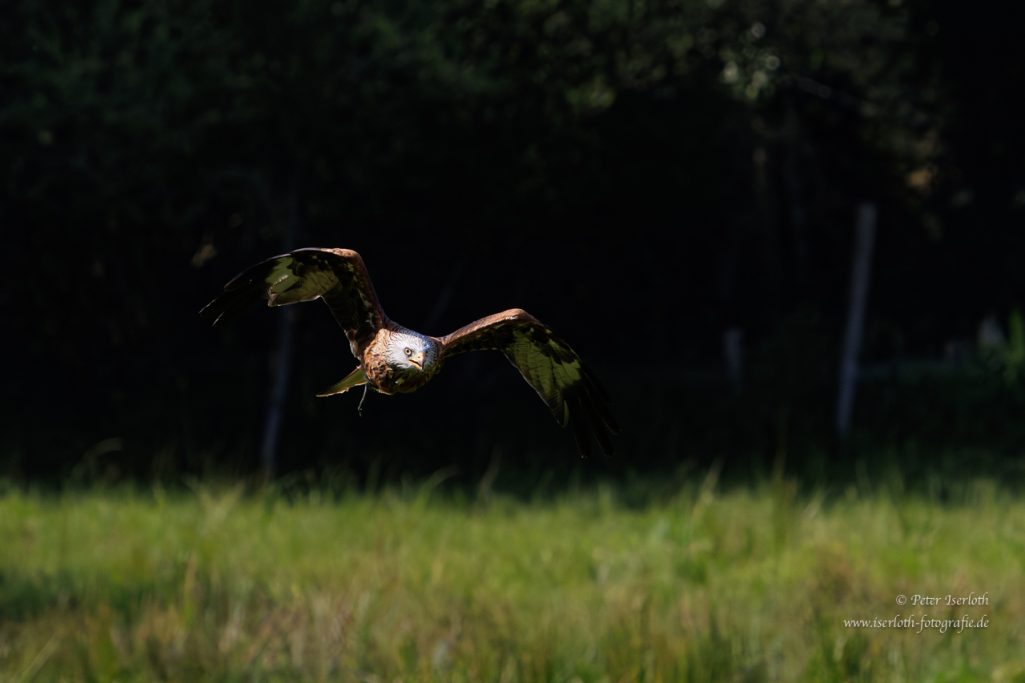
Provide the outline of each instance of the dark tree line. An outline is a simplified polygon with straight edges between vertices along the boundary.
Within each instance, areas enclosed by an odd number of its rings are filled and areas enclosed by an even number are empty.
[[[879,228],[863,356],[870,362],[941,358],[953,340],[973,339],[981,319],[992,315],[1002,326],[1022,302],[1025,204],[1025,114],[1015,95],[1024,67],[1015,18],[957,5],[922,1],[821,3],[804,0],[543,2],[265,3],[50,3],[23,0],[7,3],[0,27],[0,217],[5,239],[3,317],[20,336],[3,391],[7,471],[32,474],[107,466],[142,473],[255,466],[279,320],[262,310],[222,333],[202,328],[194,313],[236,271],[293,243],[352,247],[363,253],[391,316],[437,334],[499,308],[522,305],[561,330],[605,377],[625,412],[624,446],[636,466],[712,454],[772,451],[782,434],[826,434],[847,292],[856,205],[870,200],[879,207]],[[371,404],[370,416],[357,423],[352,406],[312,401],[312,393],[350,369],[341,337],[321,310],[297,311],[294,370],[282,440],[288,468],[320,463],[369,463],[389,452],[417,462],[487,464],[498,451],[572,458],[571,448],[499,359],[469,359],[423,397]],[[903,429],[875,415],[906,404],[915,393],[903,385],[870,390],[861,424],[897,441],[927,422],[909,416]],[[981,396],[955,388],[949,407],[969,427],[974,410],[1018,405],[1017,392]],[[722,333],[742,332],[745,374],[739,397],[724,382]],[[1000,447],[1019,448],[1018,434],[1000,426]],[[379,437],[400,415],[410,427]],[[988,438],[966,426],[971,444]]]

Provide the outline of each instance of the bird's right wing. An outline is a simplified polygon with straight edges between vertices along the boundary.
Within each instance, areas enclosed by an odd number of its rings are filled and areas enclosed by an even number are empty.
[[[348,249],[305,248],[268,259],[248,269],[229,282],[222,293],[200,311],[200,315],[210,319],[214,325],[237,315],[252,304],[262,300],[270,307],[323,299],[348,337],[354,354],[384,325],[387,319],[381,307],[366,268],[359,254]]]

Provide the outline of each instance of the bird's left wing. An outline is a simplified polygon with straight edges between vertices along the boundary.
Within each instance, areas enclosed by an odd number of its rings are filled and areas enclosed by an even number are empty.
[[[212,319],[214,326],[223,319],[236,315],[247,307],[263,299],[269,307],[323,299],[348,337],[354,354],[387,320],[378,300],[364,263],[357,252],[347,249],[305,248],[270,258],[246,270],[228,283],[221,294],[200,311],[200,315]]]
[[[578,354],[541,322],[522,309],[511,309],[475,321],[440,339],[443,357],[476,350],[497,350],[502,352],[543,400],[561,426],[572,426],[581,454],[589,454],[589,433],[596,439],[603,452],[611,453],[611,436],[619,431],[609,408],[607,395],[584,366]]]

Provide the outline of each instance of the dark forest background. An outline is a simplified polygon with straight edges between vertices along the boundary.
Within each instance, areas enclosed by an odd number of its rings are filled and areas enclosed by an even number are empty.
[[[4,243],[2,305],[5,335],[0,474],[21,478],[229,475],[259,472],[269,404],[283,358],[290,357],[276,472],[330,472],[359,479],[430,473],[448,467],[470,481],[499,470],[535,482],[548,473],[664,472],[688,463],[718,463],[752,473],[783,465],[814,476],[847,476],[864,459],[897,464],[913,474],[933,467],[1014,469],[1025,449],[1025,343],[1020,314],[1025,288],[1025,103],[1021,10],[916,0],[817,2],[806,0],[529,1],[48,3],[12,0],[0,20],[0,214]],[[321,305],[255,311],[227,328],[210,329],[195,314],[233,275],[256,261],[296,246],[345,246],[362,253],[390,317],[425,333],[443,334],[481,315],[518,305],[534,313],[572,342],[608,387],[623,428],[615,456],[579,461],[571,441],[500,355],[460,358],[418,395],[368,398],[362,419],[356,415],[357,394],[319,401],[312,396],[354,367],[343,336]],[[851,433],[841,440],[834,425],[841,343],[848,314],[856,214],[868,202],[878,215]]]

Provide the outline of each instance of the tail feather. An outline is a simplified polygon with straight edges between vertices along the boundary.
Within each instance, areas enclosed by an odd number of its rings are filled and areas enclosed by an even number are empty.
[[[366,384],[368,380],[362,366],[358,366],[347,376],[338,382],[324,390],[316,394],[317,397],[326,397],[343,393],[355,387]]]

